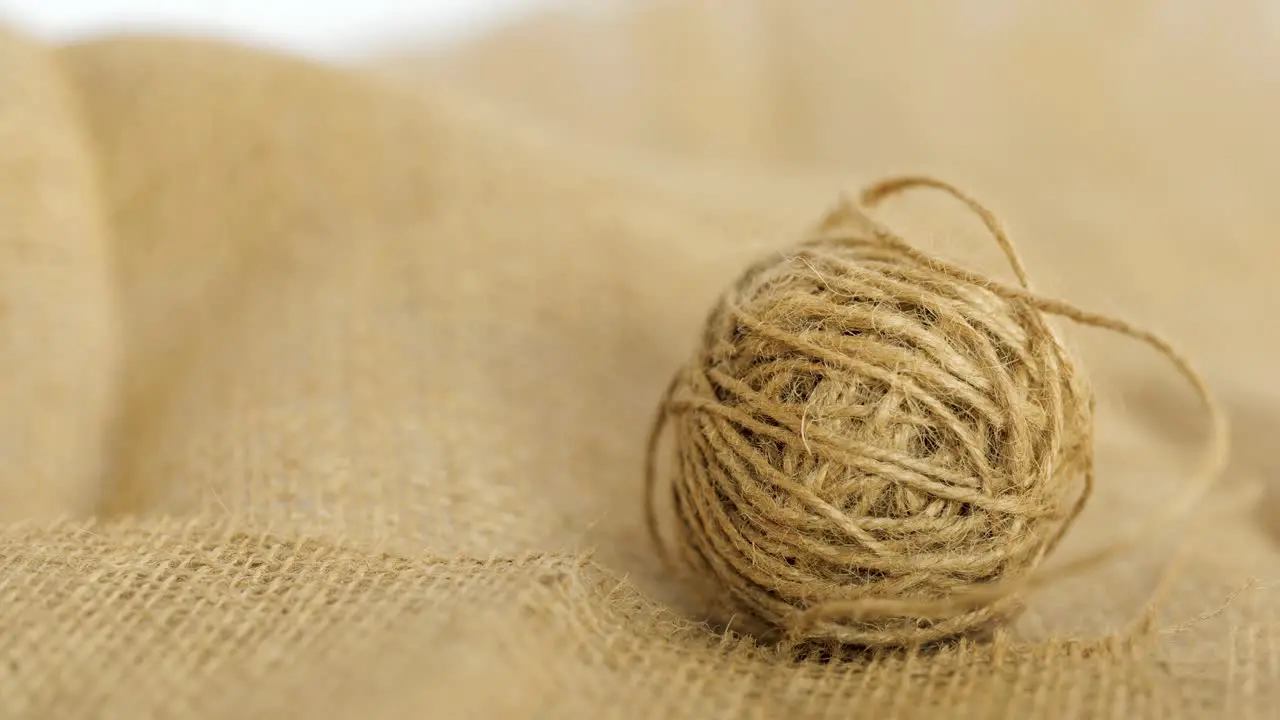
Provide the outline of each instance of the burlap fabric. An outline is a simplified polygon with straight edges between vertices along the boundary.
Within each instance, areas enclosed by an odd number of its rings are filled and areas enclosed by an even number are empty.
[[[1272,435],[1280,420],[1274,305],[1280,159],[1268,137],[1280,118],[1276,25],[1263,4],[1234,4],[1230,17],[1186,4],[1082,3],[964,15],[951,4],[711,3],[550,16],[441,57],[398,59],[375,71],[332,69],[211,42],[123,38],[51,49],[9,33],[0,37],[0,511],[0,717],[362,718],[367,717],[1269,717],[1280,702],[1279,519]],[[661,568],[644,532],[640,478],[646,427],[671,371],[689,354],[712,297],[749,261],[798,237],[846,187],[901,169],[928,171],[964,185],[1006,217],[1042,290],[1164,330],[1205,369],[1234,415],[1238,442],[1231,477],[1197,516],[1128,558],[1038,594],[1019,624],[993,639],[918,653],[797,662],[686,620],[686,598]],[[1122,339],[1066,328],[1099,390],[1099,490],[1059,556],[1103,544],[1186,480],[1203,428],[1190,394],[1159,359]],[[1000,267],[979,226],[943,200],[895,200],[880,216],[926,247],[987,270]],[[1159,613],[1142,612],[1158,589]]]

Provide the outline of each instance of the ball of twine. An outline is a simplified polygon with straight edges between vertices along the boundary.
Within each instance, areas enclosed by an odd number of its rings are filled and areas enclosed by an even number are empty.
[[[981,632],[1015,615],[1026,591],[1094,566],[1138,543],[1158,525],[1188,513],[1221,473],[1227,457],[1225,421],[1199,375],[1166,342],[1144,330],[1032,293],[1024,266],[996,218],[964,192],[930,177],[886,180],[862,193],[864,207],[907,188],[925,186],[946,191],[967,204],[983,220],[1013,267],[1018,286],[1003,284],[926,255],[845,202],[807,240],[782,257],[752,265],[714,306],[696,355],[675,377],[664,398],[649,442],[648,523],[665,558],[698,583],[712,619],[767,638],[782,633],[793,642],[822,639],[867,646],[906,646]],[[1145,341],[1167,357],[1195,388],[1211,417],[1211,443],[1198,476],[1168,506],[1116,541],[1048,573],[1033,574],[1085,507],[1093,485],[1092,394],[1046,319],[1055,314]],[[669,492],[677,526],[670,546],[662,541],[654,500],[658,438],[670,423],[676,452]]]

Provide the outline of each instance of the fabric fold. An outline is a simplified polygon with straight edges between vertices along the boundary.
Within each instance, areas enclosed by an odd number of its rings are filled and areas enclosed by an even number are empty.
[[[83,127],[79,94],[61,72],[54,51],[0,27],[0,409],[0,520],[88,515],[108,489],[109,445],[116,406],[120,343],[109,234],[100,197],[95,157]]]

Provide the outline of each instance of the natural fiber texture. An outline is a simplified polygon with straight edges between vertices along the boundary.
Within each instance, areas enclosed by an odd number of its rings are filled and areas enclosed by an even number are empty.
[[[1274,20],[1242,3],[1205,3],[1199,17],[1184,3],[1043,3],[969,17],[949,3],[679,2],[551,15],[436,57],[374,69],[340,69],[205,40],[115,38],[54,49],[10,33],[0,36],[0,648],[0,718],[744,718],[1267,718],[1280,704],[1280,562],[1273,440],[1280,415],[1275,332],[1279,159],[1269,138],[1280,117]],[[840,189],[904,170],[943,176],[997,206],[1035,277],[1035,291],[1163,331],[1203,369],[1233,417],[1237,450],[1222,484],[1197,504],[1204,412],[1165,358],[1106,332],[1057,327],[1095,389],[1097,481],[1088,505],[1034,577],[1057,579],[993,636],[903,650],[802,657],[697,623],[699,599],[662,564],[644,526],[644,438],[672,372],[691,356],[708,308],[749,264],[799,239]],[[914,193],[877,208],[876,219],[928,254],[1017,287],[980,226],[946,199]],[[1239,503],[1261,483],[1263,502]]]
[[[806,609],[835,601],[945,600],[975,586],[1025,574],[1038,565],[1068,525],[1092,464],[1090,401],[1071,361],[1039,312],[1024,303],[1007,301],[985,288],[933,269],[870,236],[810,241],[748,270],[711,314],[697,357],[681,372],[664,407],[677,417],[678,468],[673,500],[681,521],[681,554],[694,575],[718,579],[724,606],[720,619],[758,618],[774,628],[791,629]],[[981,630],[1007,618],[1014,602],[1012,597],[931,621],[912,615],[852,616],[801,630],[803,639],[827,638],[865,645],[911,645]]]
[[[1213,425],[1208,463],[1194,487],[1198,501],[1226,466],[1226,426],[1202,379],[1167,343],[1127,324],[1029,294],[1029,276],[1013,246],[991,212],[949,184],[926,177],[889,179],[865,190],[864,204],[915,186],[940,188],[966,203],[985,221],[1014,270],[1021,288],[1010,288],[928,257],[845,202],[824,221],[817,237],[747,270],[711,312],[697,356],[674,378],[650,437],[647,484],[650,532],[662,548],[653,502],[657,436],[674,415],[678,458],[673,491],[684,571],[711,584],[702,588],[722,626],[733,622],[766,638],[784,629],[790,639],[872,646],[911,646],[983,632],[1020,610],[1020,598],[1007,588],[1030,585],[1030,574],[1056,546],[1084,507],[1093,488],[1093,399],[1043,313],[1050,312],[1147,340],[1185,372],[1205,403]]]

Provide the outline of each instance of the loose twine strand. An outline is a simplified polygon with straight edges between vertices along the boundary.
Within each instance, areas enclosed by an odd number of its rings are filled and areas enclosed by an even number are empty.
[[[1048,315],[1063,317],[1081,325],[1105,329],[1144,343],[1169,360],[1194,391],[1206,412],[1209,425],[1205,449],[1197,470],[1174,497],[1111,542],[1055,568],[969,587],[943,598],[873,597],[824,601],[795,613],[784,630],[793,638],[800,637],[817,622],[839,619],[846,622],[863,622],[880,618],[908,616],[925,619],[943,619],[1039,589],[1089,571],[1135,549],[1160,531],[1190,514],[1223,476],[1229,457],[1228,419],[1201,375],[1178,350],[1158,335],[1120,319],[1084,310],[1070,303],[1034,293],[1021,258],[998,218],[978,201],[946,182],[926,176],[902,176],[878,182],[861,191],[860,201],[868,209],[891,197],[916,188],[937,189],[960,201],[980,218],[1012,267],[1019,286],[998,282],[917,250],[898,235],[874,222],[856,232],[838,223],[825,223],[813,234],[812,241],[865,242],[868,231],[879,244],[953,281],[971,284],[1008,301],[1022,303]],[[656,505],[658,448],[682,376],[678,372],[664,393],[648,438],[645,468],[646,524],[664,565],[674,571],[675,563],[661,532]],[[1093,483],[1091,450],[1086,449],[1084,488],[1062,525],[1039,555],[1047,554],[1077,519],[1091,493]]]

